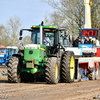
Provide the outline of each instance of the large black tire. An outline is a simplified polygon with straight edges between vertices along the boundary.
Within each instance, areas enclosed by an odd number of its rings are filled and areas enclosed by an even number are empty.
[[[13,56],[12,56],[9,61],[8,64],[7,68],[8,66],[8,82],[10,82],[17,83],[21,81],[20,74],[19,76],[17,69],[18,71],[19,59],[20,58]]]
[[[62,56],[62,60],[61,71],[61,78],[62,82],[66,82],[69,83],[74,82],[75,68],[75,62],[74,53],[70,51],[66,51]]]
[[[45,76],[46,82],[50,84],[54,84],[58,83],[59,79],[59,67],[57,62],[57,58],[55,57],[51,57],[47,59],[47,62],[45,70]]]
[[[91,71],[88,75],[89,80],[95,80],[96,78],[96,68],[94,68],[92,73]]]
[[[96,80],[99,79],[99,62],[98,65],[95,75],[96,73],[95,77],[96,75]]]

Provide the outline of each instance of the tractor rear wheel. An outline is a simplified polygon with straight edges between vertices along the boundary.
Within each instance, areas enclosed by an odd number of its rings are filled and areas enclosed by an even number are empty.
[[[10,82],[17,83],[21,81],[20,75],[18,73],[18,68],[19,62],[19,58],[15,56],[12,56],[9,61],[8,64],[7,68],[8,66],[8,82],[9,82],[12,83]]]
[[[57,59],[56,57],[51,57],[47,59],[47,62],[45,70],[45,76],[46,82],[50,84],[54,84],[58,83],[59,79],[59,68],[58,64]]]
[[[75,69],[75,62],[74,53],[70,51],[66,51],[62,56],[62,60],[61,71],[61,78],[62,82],[66,82],[70,83],[74,81]]]

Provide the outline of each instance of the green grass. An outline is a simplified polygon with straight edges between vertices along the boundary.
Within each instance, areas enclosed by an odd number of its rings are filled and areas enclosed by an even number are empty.
[[[7,66],[0,66],[0,68],[7,68]]]
[[[7,75],[5,76],[0,76],[1,77],[7,77]]]

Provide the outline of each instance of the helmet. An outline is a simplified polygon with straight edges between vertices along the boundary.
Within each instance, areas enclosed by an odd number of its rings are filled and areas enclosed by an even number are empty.
[[[80,39],[80,37],[77,38]]]

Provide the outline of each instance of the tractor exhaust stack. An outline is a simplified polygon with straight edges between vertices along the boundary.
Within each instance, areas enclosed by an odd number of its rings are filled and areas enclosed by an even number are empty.
[[[43,39],[42,41],[43,33],[43,22],[42,20],[40,27],[40,44],[42,44],[42,43]]]

